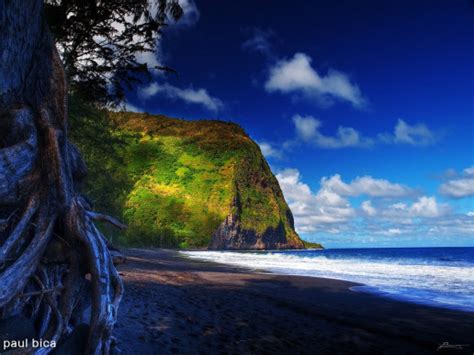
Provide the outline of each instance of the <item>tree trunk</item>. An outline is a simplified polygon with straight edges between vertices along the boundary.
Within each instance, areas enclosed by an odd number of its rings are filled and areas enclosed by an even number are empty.
[[[87,199],[80,194],[80,185],[86,174],[86,168],[77,151],[67,138],[67,88],[63,68],[53,40],[43,18],[43,0],[0,0],[0,322],[7,323],[7,330],[13,333],[14,325],[25,319],[31,324],[34,338],[53,340],[60,344],[74,338],[86,331],[87,337],[75,346],[86,344],[85,353],[107,354],[113,341],[111,335],[123,289],[122,283],[113,264],[105,239],[95,226],[92,220],[105,217],[93,212]],[[54,349],[46,348],[30,348],[27,352],[44,354]]]

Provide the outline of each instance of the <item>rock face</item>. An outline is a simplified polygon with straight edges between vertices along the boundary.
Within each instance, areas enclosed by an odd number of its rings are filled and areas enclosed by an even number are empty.
[[[287,214],[290,231],[285,231],[285,225],[282,220],[276,227],[269,226],[262,234],[253,229],[244,227],[240,217],[242,212],[239,195],[234,196],[232,211],[220,225],[213,234],[209,245],[209,249],[214,250],[251,250],[284,249],[304,249],[304,244],[294,231],[293,218],[291,211],[288,208]]]
[[[303,241],[297,240],[288,240],[284,228],[283,223],[280,223],[277,228],[270,227],[262,234],[258,234],[256,231],[242,227],[238,214],[230,214],[219,226],[213,235],[208,249],[215,250],[250,250],[283,249],[304,249]]]
[[[140,135],[140,139],[131,141],[125,159],[128,176],[135,177],[132,186],[125,197],[124,215],[129,225],[128,235],[140,244],[153,246],[204,247],[211,249],[304,249],[304,244],[295,231],[293,217],[277,181],[257,144],[249,137],[241,127],[233,123],[206,120],[198,121],[189,121],[145,114],[120,113],[111,116],[121,129]]]

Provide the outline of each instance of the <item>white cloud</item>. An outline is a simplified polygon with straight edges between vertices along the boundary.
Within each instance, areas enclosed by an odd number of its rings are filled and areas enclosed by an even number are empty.
[[[439,189],[440,193],[448,197],[455,198],[462,198],[472,196],[474,196],[474,166],[470,166],[472,167],[467,168],[459,175],[454,172],[452,174],[447,181],[442,184]]]
[[[299,171],[295,169],[286,169],[277,174],[278,180],[295,218],[295,224],[299,232],[304,233],[310,233],[320,230],[324,230],[330,232],[334,232],[334,224],[340,224],[348,221],[355,216],[355,211],[350,205],[348,200],[329,190],[323,187],[316,193],[312,192],[309,186],[301,181]]]
[[[357,108],[362,108],[366,106],[366,99],[363,97],[359,88],[356,84],[351,82],[347,75],[341,72],[334,70],[329,70],[326,75],[320,75],[311,65],[312,59],[307,55],[303,53],[296,53],[291,59],[278,61],[271,69],[269,77],[265,85],[265,89],[269,92],[277,92],[302,94],[311,99],[316,99],[321,103],[327,105],[332,104],[334,100],[345,101],[350,103]]]
[[[296,228],[299,233],[310,234],[321,232],[340,235],[346,237],[350,235],[356,235],[368,237],[376,235],[385,236],[425,236],[429,234],[436,235],[442,231],[445,236],[468,235],[474,233],[474,213],[460,215],[453,214],[450,205],[438,202],[434,196],[422,196],[414,197],[412,189],[402,185],[390,182],[384,179],[375,179],[369,176],[354,179],[351,183],[344,183],[339,174],[321,179],[319,190],[313,192],[310,186],[303,182],[298,169],[285,169],[276,175],[288,203],[294,215]],[[349,197],[371,196],[374,200],[366,200],[361,203],[359,209],[353,206]],[[393,199],[402,199],[397,202]]]
[[[356,196],[365,195],[375,197],[405,197],[413,195],[414,191],[408,187],[397,183],[391,183],[390,181],[383,179],[378,179],[368,176],[357,177],[349,183],[343,182],[339,174],[336,174],[329,178],[323,177],[321,181],[321,185],[343,196]]]
[[[367,201],[363,201],[361,205],[361,209],[366,215],[371,216],[375,216],[377,213],[376,209],[373,207],[370,200],[365,200]]]
[[[176,28],[178,29],[192,26],[197,23],[200,17],[200,13],[194,1],[195,0],[177,0],[182,9],[183,13],[180,19],[176,21],[169,15],[169,24],[168,28]],[[136,58],[139,63],[147,64],[149,68],[163,67],[163,59],[160,53],[160,37],[158,37],[156,43],[155,51],[149,51],[141,52],[135,55]],[[151,13],[156,13],[158,4],[155,0],[149,0],[148,3],[149,9]],[[120,32],[122,31],[121,24],[115,23],[114,27]],[[138,42],[143,39],[139,36],[135,36],[136,42]],[[133,18],[133,16],[127,16],[126,19],[130,22]],[[156,76],[160,74],[160,72],[155,72]],[[139,23],[143,21],[142,18]]]
[[[144,111],[144,110],[132,104],[127,102],[126,104],[125,102],[125,107],[124,107],[126,112],[130,112],[143,113]]]
[[[200,17],[200,13],[198,9],[194,0],[178,0],[178,4],[181,6],[183,13],[180,19],[176,21],[172,18],[171,14],[168,14],[169,26],[171,28],[187,27],[192,26],[197,23]],[[150,12],[156,14],[159,5],[158,1],[154,0],[148,0],[148,6]]]
[[[148,99],[160,92],[161,87],[156,83],[152,83],[152,84],[139,90],[139,96],[144,99]]]
[[[395,142],[399,143],[412,144],[416,145],[419,144],[424,145],[433,143],[434,139],[433,135],[429,129],[423,124],[417,124],[412,126],[408,125],[404,120],[399,119],[395,128]]]
[[[386,235],[391,236],[398,235],[402,234],[402,232],[400,228],[389,228],[388,230],[384,231],[383,231],[380,233]]]
[[[158,94],[161,94],[172,99],[179,99],[188,103],[197,104],[202,106],[213,112],[220,111],[224,106],[223,102],[219,99],[212,96],[204,88],[195,89],[191,87],[186,89],[182,89],[167,83],[161,84],[153,83],[150,85],[140,90],[139,94],[143,99],[147,99]]]
[[[474,178],[463,178],[461,179],[457,179],[449,181],[441,185],[440,189],[440,193],[446,196],[457,198],[461,198],[470,196],[474,196]]]
[[[200,17],[200,13],[198,9],[194,0],[178,0],[179,5],[180,5],[183,10],[183,15],[175,24],[175,26],[191,26],[198,22],[198,21]]]
[[[293,115],[293,122],[295,126],[297,136],[307,143],[314,139],[318,132],[319,127],[321,126],[321,122],[313,117],[309,116],[304,117],[299,115]]]
[[[471,166],[471,167],[464,169],[463,172],[464,175],[470,177],[474,177],[474,166]]]
[[[261,150],[263,155],[267,158],[274,158],[281,159],[283,155],[282,151],[280,149],[276,148],[271,144],[267,142],[256,142],[259,146]]]
[[[312,193],[310,187],[300,181],[300,174],[298,170],[289,168],[282,171],[276,175],[279,182],[285,195],[288,200],[304,202],[305,203],[312,199]]]
[[[441,216],[447,213],[447,206],[438,204],[435,197],[422,196],[410,207],[409,211],[412,216],[419,217],[426,217],[430,218],[437,217]]]
[[[194,0],[177,0],[183,11],[182,17],[178,21],[174,21],[169,15],[169,24],[168,28],[176,28],[192,26],[199,20],[200,14]],[[160,54],[160,37],[158,34],[154,46],[150,47],[145,51],[136,53],[135,57],[138,63],[147,64],[150,69],[153,68],[163,66]],[[126,14],[118,22],[114,17],[106,24],[115,30],[114,37],[119,39],[123,34],[126,27],[124,24],[130,25],[135,23],[139,25],[143,24],[146,20],[144,14],[137,19],[134,14]],[[94,40],[101,45],[106,46],[111,50],[116,51],[117,45],[134,44],[143,42],[144,38],[141,34],[134,34],[132,43],[117,42],[116,44],[112,42],[106,37],[98,35],[94,36]],[[94,53],[87,53],[78,58],[78,66],[90,65],[90,61],[95,61],[98,65],[102,65],[104,61],[100,54]],[[159,5],[157,1],[152,0],[148,0],[148,8],[150,13],[156,15]],[[61,55],[69,49],[73,44],[72,42],[66,42],[65,45],[57,45]],[[75,12],[69,12],[68,17],[72,16]]]
[[[369,176],[354,179],[351,183],[347,184],[342,181],[341,177],[337,174],[329,178],[325,177],[321,179],[320,188],[317,192],[312,192],[310,187],[301,181],[301,175],[297,169],[285,169],[276,175],[284,194],[295,217],[295,224],[299,232],[308,233],[323,230],[327,232],[334,229],[334,223],[340,228],[357,216],[356,209],[352,207],[347,197],[366,195],[376,197],[400,197],[412,194],[412,190],[400,184],[395,184],[383,179],[375,179]],[[370,201],[364,201],[361,205],[362,212],[369,217],[377,216],[377,212]]]
[[[159,43],[160,36],[157,36],[155,41],[154,48],[148,48],[149,50],[141,52],[137,52],[135,55],[136,62],[143,64],[147,64],[148,68],[151,69],[158,67],[163,66],[159,58],[160,48],[160,41]],[[121,36],[125,32],[125,27],[124,22],[129,25],[135,23],[135,18],[133,14],[128,14],[123,17],[120,22],[116,21],[111,23],[111,27],[113,27],[116,32],[117,37]],[[133,36],[133,44],[135,44],[143,42],[144,38],[142,35],[137,34]],[[109,40],[105,37],[101,36],[95,36],[96,43],[106,42]],[[156,13],[157,9],[155,3],[149,1],[149,8],[152,13]],[[142,24],[145,22],[145,18],[146,17],[142,16],[137,20],[137,24]]]
[[[457,214],[453,214],[444,216],[435,220],[429,225],[434,226],[433,235],[452,236],[452,237],[469,236],[470,239],[474,234],[474,217],[465,215]]]
[[[257,28],[252,28],[251,31],[251,37],[245,41],[242,45],[243,49],[255,51],[263,54],[266,56],[272,56],[272,47],[270,39],[275,34],[270,30],[264,30]]]
[[[178,28],[192,26],[199,20],[200,14],[194,0],[178,0],[179,5],[182,7],[183,13],[182,17],[177,22],[169,15],[168,28]],[[160,53],[160,42],[161,36],[157,35],[154,45],[141,52],[135,53],[135,58],[139,64],[146,64],[150,70],[158,67],[164,67]],[[107,24],[115,30],[114,38],[119,38],[124,32],[126,27],[124,24],[130,25],[135,23],[139,25],[144,23],[147,19],[143,15],[137,19],[133,14],[126,14],[117,22],[114,18]],[[134,34],[132,43],[119,42],[115,44],[109,41],[107,37],[98,35],[94,36],[94,40],[101,45],[105,46],[114,51],[118,49],[117,45],[132,44],[142,43],[145,37],[139,34]],[[101,65],[105,62],[98,53],[88,53],[78,58],[78,66],[90,65],[91,60]],[[153,0],[148,0],[148,8],[151,14],[156,15],[159,4]],[[61,54],[68,50],[63,46],[57,46]],[[109,80],[112,74],[106,73],[106,79]],[[159,75],[162,73],[155,70],[154,75]],[[74,43],[67,43],[66,47],[72,46]]]
[[[434,196],[419,196],[410,206],[410,204],[398,202],[385,207],[381,211],[381,216],[387,220],[394,222],[397,222],[405,224],[412,224],[414,218],[435,218],[444,216],[450,213],[450,207],[446,204],[438,203]]]
[[[424,146],[434,144],[436,140],[434,135],[431,131],[425,124],[419,123],[412,125],[410,125],[403,120],[399,118],[395,127],[393,134],[389,134],[385,133],[378,136],[379,140],[383,143],[392,144],[400,144],[415,145]]]
[[[373,144],[372,140],[363,136],[356,130],[352,128],[340,126],[335,136],[324,135],[320,130],[322,123],[321,121],[311,116],[302,116],[297,114],[293,116],[293,120],[295,127],[297,137],[307,143],[311,143],[319,147],[333,149],[351,147],[367,147]]]
[[[339,126],[335,135],[326,135],[321,132],[322,122],[318,119],[310,115],[304,116],[295,113],[292,119],[294,124],[296,136],[298,141],[290,141],[286,143],[286,147],[299,142],[309,143],[321,148],[330,149],[349,148],[347,147],[359,148],[370,147],[376,144],[402,144],[424,146],[435,142],[434,136],[428,128],[428,127],[422,124],[416,124],[412,126],[399,119],[394,129],[394,134],[386,133],[378,134],[375,138],[365,136],[357,130],[351,127]]]
[[[147,64],[148,69],[152,69],[158,67],[162,67],[163,65],[159,60],[158,56],[159,57],[158,53],[159,51],[158,49],[154,52],[140,52],[134,55],[137,61],[137,62],[143,64]]]
[[[379,218],[368,219],[364,224],[358,226],[353,224],[351,227],[359,237],[366,240],[365,236],[380,236],[371,241],[383,240],[383,236],[390,237],[396,237],[401,240],[402,238],[409,241],[416,239],[426,244],[430,244],[437,239],[445,242],[451,240],[457,245],[462,244],[461,240],[469,241],[474,233],[474,218],[461,214],[448,213],[437,217],[423,218],[418,218],[410,223],[405,223],[399,220],[386,220]]]
[[[130,103],[130,102],[125,101],[127,102],[122,102],[120,105],[116,106],[109,106],[108,109],[114,112],[128,112],[143,113],[144,111],[143,109]]]

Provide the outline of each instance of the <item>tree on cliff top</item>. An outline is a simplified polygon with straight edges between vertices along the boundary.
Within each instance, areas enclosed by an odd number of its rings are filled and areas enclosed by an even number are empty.
[[[124,91],[143,79],[149,77],[151,70],[172,70],[157,62],[155,57],[156,45],[162,30],[170,20],[175,21],[181,17],[183,12],[177,0],[100,0],[45,0],[45,15],[56,42],[65,70],[71,91],[86,101],[106,103],[118,103],[124,99]]]

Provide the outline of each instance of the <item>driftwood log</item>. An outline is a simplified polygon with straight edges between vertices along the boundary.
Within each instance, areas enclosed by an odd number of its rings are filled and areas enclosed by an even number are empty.
[[[15,320],[26,319],[32,323],[36,339],[53,340],[61,345],[79,329],[85,330],[85,353],[108,354],[113,344],[112,332],[123,290],[122,282],[113,264],[106,240],[94,224],[94,219],[108,220],[105,216],[92,212],[88,201],[80,192],[81,182],[86,174],[86,168],[77,150],[68,140],[67,121],[67,85],[63,68],[53,39],[43,18],[43,0],[0,0],[0,322],[14,322],[6,325],[13,327]],[[29,348],[22,352],[45,354],[55,349],[47,348]]]

